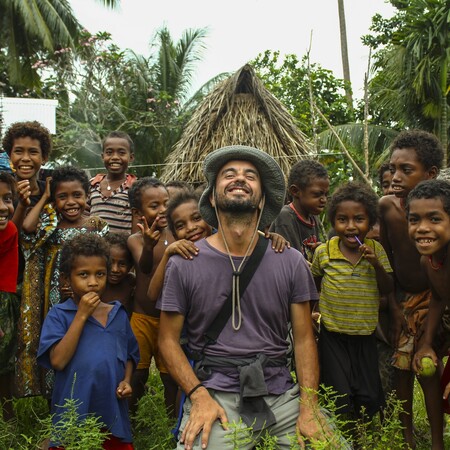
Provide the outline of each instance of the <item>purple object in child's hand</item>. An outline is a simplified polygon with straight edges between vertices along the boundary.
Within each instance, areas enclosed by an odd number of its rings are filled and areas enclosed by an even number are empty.
[[[358,237],[359,236],[355,236],[355,238],[359,244],[359,245],[363,245],[363,244]]]

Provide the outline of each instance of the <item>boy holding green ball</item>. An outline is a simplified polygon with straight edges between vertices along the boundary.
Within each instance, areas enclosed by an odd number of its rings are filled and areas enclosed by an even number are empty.
[[[436,337],[446,307],[450,307],[450,284],[449,280],[450,266],[450,258],[446,258],[450,249],[450,182],[435,179],[421,182],[408,195],[406,208],[408,220],[408,232],[421,256],[421,265],[429,281],[432,291],[432,296],[429,306],[427,321],[415,355],[413,361],[413,368],[420,376],[433,376],[439,363],[439,359],[436,353]],[[444,406],[444,411],[450,414],[450,405],[448,401],[450,390],[450,364],[447,363],[441,382],[443,390]],[[446,329],[445,336],[449,339],[449,333]],[[439,342],[441,348],[443,342]]]

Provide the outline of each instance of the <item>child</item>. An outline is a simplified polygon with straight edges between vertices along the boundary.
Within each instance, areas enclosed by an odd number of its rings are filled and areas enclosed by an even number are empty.
[[[329,188],[329,179],[326,169],[319,163],[313,160],[309,160],[305,159],[300,161],[293,166],[288,177],[288,187],[289,193],[292,198],[292,202],[284,206],[277,218],[271,226],[270,230],[280,234],[290,242],[291,246],[295,248],[301,252],[310,263],[315,249],[320,243],[320,233],[316,216],[322,213],[326,205]]]
[[[94,232],[104,235],[109,231],[106,222],[95,216],[88,217],[84,215],[89,187],[89,180],[83,170],[72,167],[62,167],[54,171],[51,181],[47,178],[47,187],[44,194],[39,201],[30,211],[24,221],[23,226],[22,244],[27,262],[27,269],[24,274],[19,339],[17,373],[16,377],[20,396],[35,395],[48,395],[51,382],[45,383],[35,363],[35,358],[42,321],[51,307],[59,303],[63,297],[70,293],[69,288],[60,282],[59,264],[61,259],[61,247],[65,241],[80,233]]]
[[[169,193],[169,198],[171,199],[175,196],[183,192],[188,191],[192,191],[193,187],[187,182],[179,180],[174,180],[166,183],[165,184],[166,188]]]
[[[157,344],[159,325],[159,312],[156,308],[154,303],[149,301],[147,294],[149,283],[168,245],[174,241],[173,236],[167,228],[166,212],[169,195],[163,183],[155,178],[145,177],[136,181],[129,191],[130,204],[136,220],[142,222],[138,224],[139,232],[132,234],[128,239],[128,247],[132,253],[136,274],[136,287],[133,304],[133,311],[131,319],[131,326],[139,344],[141,359],[132,379],[133,395],[129,406],[134,413],[138,401],[144,393],[152,358],[154,358],[164,384],[166,405],[168,410],[174,413],[177,387],[169,375],[159,354]]]
[[[43,325],[37,358],[40,365],[55,370],[55,382],[52,400],[53,423],[60,421],[64,410],[63,406],[67,399],[72,398],[78,401],[77,411],[84,419],[88,413],[97,416],[111,435],[103,444],[104,449],[133,449],[131,430],[128,412],[127,398],[131,396],[132,389],[130,383],[133,370],[139,359],[139,354],[136,340],[131,330],[126,312],[120,302],[103,303],[102,298],[106,286],[109,262],[109,245],[99,236],[92,234],[84,235],[80,234],[65,243],[61,251],[60,273],[65,282],[70,286],[73,296],[63,303],[54,306],[46,317]],[[62,448],[63,442],[51,442],[50,448]]]
[[[131,271],[133,267],[133,261],[131,253],[128,248],[127,243],[127,235],[123,233],[108,233],[105,238],[110,247],[110,269],[108,274],[108,278],[105,290],[103,294],[103,301],[108,302],[115,300],[119,300],[124,306],[130,318],[131,317],[133,298],[136,285],[136,277]]]
[[[19,300],[16,295],[18,268],[18,232],[16,226],[11,220],[14,212],[13,199],[15,192],[15,180],[11,175],[5,172],[0,172],[0,290],[0,401],[3,405],[3,415],[5,420],[12,418],[13,414],[11,399],[15,364],[15,356],[17,341],[17,324],[19,313]]]
[[[194,243],[212,234],[212,228],[205,222],[200,213],[198,208],[199,196],[193,191],[186,191],[177,195],[169,202],[166,214],[169,228],[176,240],[167,247],[161,260],[150,282],[148,296],[150,300],[156,302],[162,290],[166,265],[172,255],[178,254],[187,259],[191,259],[198,254],[198,249]]]
[[[391,189],[394,195],[383,196],[380,200],[380,229],[381,241],[388,255],[395,274],[395,296],[390,296],[389,307],[391,330],[393,336],[394,357],[393,364],[396,374],[395,388],[398,397],[403,403],[404,412],[400,415],[406,443],[414,449],[412,408],[414,379],[414,373],[411,366],[417,338],[421,333],[421,328],[427,313],[429,301],[431,295],[427,278],[420,264],[420,255],[413,242],[407,239],[408,229],[405,207],[406,196],[421,181],[436,178],[442,165],[443,155],[442,147],[435,135],[419,130],[411,130],[400,133],[391,145],[390,166],[392,177]],[[419,381],[424,392],[427,412],[431,430],[433,449],[443,448],[443,416],[441,406],[441,393],[438,379],[425,379],[421,377]]]
[[[383,197],[385,195],[389,195],[393,193],[391,190],[392,175],[390,171],[390,168],[389,163],[385,163],[380,166],[378,173],[379,177],[379,183]]]
[[[109,227],[112,232],[123,232],[129,235],[132,231],[132,214],[128,196],[128,191],[137,178],[135,176],[127,173],[128,166],[134,159],[134,144],[128,134],[120,131],[113,131],[106,136],[102,143],[102,159],[108,174],[99,174],[90,180],[89,206],[90,214],[98,216],[102,218],[108,223]]]
[[[21,200],[17,206],[14,219],[16,224],[22,221],[28,207],[32,207],[37,203],[44,193],[45,189],[45,181],[39,180],[39,173],[41,166],[47,162],[52,149],[52,145],[51,136],[49,130],[36,121],[29,122],[17,122],[11,125],[7,130],[3,139],[3,148],[9,156],[15,175],[17,182],[17,189],[20,195]]]
[[[448,348],[448,329],[446,346],[434,338],[438,335],[439,326],[446,307],[450,307],[450,290],[448,281],[449,277],[450,265],[448,256],[450,243],[450,183],[442,180],[430,180],[419,183],[408,195],[406,208],[408,216],[408,227],[409,235],[421,255],[421,265],[429,281],[433,294],[430,301],[426,324],[423,329],[423,334],[420,339],[413,363],[413,368],[417,372],[422,368],[421,359],[426,356],[431,357],[436,367],[444,354],[439,352]],[[444,410],[450,414],[448,398],[450,391],[450,384],[448,379],[443,379],[444,401]],[[447,375],[449,366],[448,362],[445,374]]]
[[[336,190],[330,201],[328,215],[336,236],[316,249],[311,269],[317,285],[321,289],[319,304],[321,315],[321,325],[319,341],[319,351],[322,383],[333,388],[339,396],[337,403],[340,408],[339,413],[348,414],[352,419],[361,416],[363,406],[367,416],[372,417],[384,404],[383,394],[378,369],[377,351],[374,333],[378,320],[378,311],[380,294],[388,294],[393,288],[392,271],[386,254],[380,243],[365,237],[377,220],[378,197],[368,186],[357,183],[348,183]]]

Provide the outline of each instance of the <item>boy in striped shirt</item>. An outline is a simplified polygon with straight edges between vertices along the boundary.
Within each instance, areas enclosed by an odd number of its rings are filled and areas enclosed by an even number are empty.
[[[368,186],[357,183],[348,183],[336,190],[330,202],[328,214],[336,234],[333,238],[316,249],[312,265],[312,272],[320,293],[319,307],[321,314],[321,325],[319,341],[319,349],[321,373],[321,382],[337,391],[339,411],[353,419],[361,416],[362,408],[367,416],[371,417],[384,406],[384,398],[378,368],[377,348],[374,333],[378,320],[378,312],[380,295],[385,295],[393,290],[392,270],[383,247],[376,241],[365,237],[376,221],[378,214],[378,197]]]
[[[128,134],[120,131],[113,131],[106,136],[102,144],[102,157],[107,173],[105,174],[99,174],[90,180],[91,184],[88,203],[89,214],[98,216],[105,220],[108,224],[111,232],[120,233],[125,233],[129,235],[138,229],[133,229],[133,218],[128,196],[128,191],[137,178],[133,175],[127,173],[128,166],[134,159],[134,146],[133,142]]]

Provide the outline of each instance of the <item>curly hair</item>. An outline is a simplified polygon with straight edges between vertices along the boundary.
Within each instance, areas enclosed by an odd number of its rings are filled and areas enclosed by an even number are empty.
[[[61,251],[60,270],[64,275],[69,276],[74,266],[75,259],[80,256],[89,257],[104,257],[109,271],[109,246],[105,239],[99,235],[94,233],[87,233],[85,234],[79,234],[64,243]]]
[[[158,179],[153,177],[144,177],[137,180],[133,183],[131,187],[128,191],[129,202],[131,207],[139,210],[142,206],[142,193],[145,189],[150,188],[155,188],[162,187],[166,189],[165,185]]]
[[[48,159],[52,149],[52,143],[50,131],[37,121],[27,121],[25,122],[18,122],[14,123],[7,129],[2,142],[3,149],[7,152],[8,156],[11,156],[12,149],[14,145],[14,141],[18,138],[28,137],[39,140],[43,159]]]
[[[416,152],[417,158],[426,171],[434,166],[439,169],[442,168],[444,152],[440,142],[436,136],[428,132],[421,130],[407,130],[400,133],[393,141],[390,148],[390,155],[392,156],[393,152],[398,149],[412,149]]]
[[[0,171],[0,182],[7,184],[10,187],[13,198],[16,198],[17,191],[16,186],[16,182],[13,176],[7,172],[3,171]]]
[[[127,259],[130,263],[130,265],[133,265],[133,260],[132,255],[128,247],[127,243],[128,235],[125,233],[116,233],[110,232],[105,235],[104,239],[108,243],[110,247],[115,246],[119,247],[120,248],[125,251],[127,255]]]
[[[89,195],[90,188],[90,184],[89,179],[84,171],[75,167],[71,166],[65,166],[54,170],[52,173],[52,180],[50,186],[50,193],[51,201],[55,201],[55,192],[58,185],[62,182],[79,181],[81,185],[87,196]]]
[[[409,215],[409,206],[411,201],[417,199],[440,199],[442,202],[444,211],[450,216],[450,185],[449,181],[434,179],[419,182],[414,188],[408,195],[406,202],[406,211]]]
[[[192,202],[198,204],[200,198],[199,194],[193,191],[182,191],[172,198],[169,202],[167,208],[166,215],[168,223],[168,226],[171,232],[175,235],[175,231],[174,224],[172,220],[172,215],[175,209],[179,207],[180,205]]]
[[[364,205],[369,219],[369,225],[372,226],[378,221],[378,197],[374,191],[370,187],[365,184],[357,182],[348,182],[340,187],[333,193],[328,206],[328,217],[332,226],[335,222],[336,212],[339,204],[346,201],[352,201]]]
[[[288,178],[288,187],[295,185],[300,189],[304,189],[316,178],[324,179],[328,179],[328,175],[327,171],[324,166],[320,163],[314,160],[308,159],[303,159],[293,165],[290,171]]]
[[[104,150],[106,141],[111,138],[118,138],[123,139],[127,141],[129,145],[130,154],[134,154],[134,143],[130,136],[125,132],[116,130],[109,133],[105,137],[102,141],[102,153]]]

